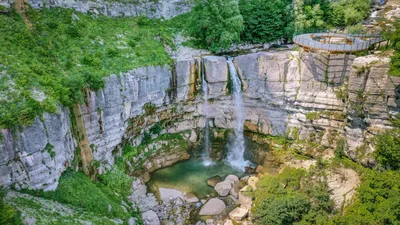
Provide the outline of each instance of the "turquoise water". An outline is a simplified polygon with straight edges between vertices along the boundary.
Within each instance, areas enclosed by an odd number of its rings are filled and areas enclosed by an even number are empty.
[[[193,193],[200,198],[204,197],[208,195],[212,196],[216,196],[216,193],[213,188],[207,185],[207,179],[213,176],[219,175],[223,180],[228,174],[233,174],[239,177],[244,176],[244,173],[235,170],[227,163],[223,161],[218,161],[208,166],[204,165],[202,160],[197,158],[193,158],[186,161],[178,163],[170,167],[164,168],[157,171],[152,174],[151,179],[148,183],[149,190],[156,194],[159,187],[170,188],[176,189],[186,193],[190,192]]]

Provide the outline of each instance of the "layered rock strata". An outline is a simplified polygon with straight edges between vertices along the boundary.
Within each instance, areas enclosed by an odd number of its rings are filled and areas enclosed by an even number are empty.
[[[400,79],[387,76],[388,60],[375,57],[356,57],[348,55],[327,55],[294,51],[282,51],[278,52],[262,52],[235,57],[234,61],[243,86],[245,129],[256,133],[275,135],[286,135],[296,138],[309,140],[327,147],[335,147],[338,140],[343,139],[346,144],[345,153],[353,159],[361,161],[358,151],[360,146],[365,146],[365,155],[374,150],[368,139],[379,130],[390,128],[389,119],[399,111],[399,91]],[[232,129],[235,114],[231,95],[227,63],[224,57],[207,56],[200,59],[190,59],[176,62],[172,69],[166,66],[140,68],[105,78],[105,88],[96,92],[88,91],[86,104],[80,106],[73,116],[83,119],[86,137],[94,160],[113,165],[115,158],[121,156],[122,145],[128,143],[134,146],[139,145],[147,134],[154,138],[159,138],[164,134],[181,133],[184,141],[191,142],[199,141],[206,123],[201,88],[201,76],[204,71],[209,93],[208,120],[210,127]],[[12,184],[33,188],[54,188],[61,172],[69,166],[74,156],[74,148],[79,145],[73,141],[68,109],[60,109],[60,113],[52,115],[45,114],[42,120],[38,118],[33,125],[19,130],[3,130],[0,142],[0,161],[1,185],[8,186]],[[159,168],[156,161],[144,162],[152,168]],[[55,155],[45,148],[47,144],[54,147]],[[155,149],[154,156],[163,151]],[[171,163],[162,161],[162,165]],[[186,156],[173,157],[178,159]]]
[[[149,18],[156,18],[169,19],[181,14],[189,12],[194,4],[189,0],[156,0],[158,1],[150,0],[126,0],[122,1],[116,0],[112,1],[106,0],[91,0],[87,1],[77,0],[28,0],[27,2],[31,7],[36,9],[41,8],[66,8],[73,9],[79,12],[97,14],[114,17],[129,17],[146,16]],[[4,6],[6,8],[10,8],[15,1],[13,0],[0,0],[0,6]]]

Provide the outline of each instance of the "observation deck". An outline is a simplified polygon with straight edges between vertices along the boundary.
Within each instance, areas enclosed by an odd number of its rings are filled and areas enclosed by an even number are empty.
[[[306,33],[297,35],[293,37],[293,42],[305,49],[312,50],[319,50],[332,52],[337,53],[348,53],[367,50],[370,46],[381,42],[386,40],[379,34],[348,34],[329,32],[319,32],[315,33]]]

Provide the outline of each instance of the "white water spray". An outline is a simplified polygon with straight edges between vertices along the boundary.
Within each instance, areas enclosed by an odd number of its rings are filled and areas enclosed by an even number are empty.
[[[235,67],[231,58],[229,58],[227,62],[229,67],[230,77],[231,82],[232,86],[232,93],[235,112],[236,117],[234,121],[234,133],[231,137],[229,143],[228,142],[229,151],[227,159],[231,166],[240,171],[244,171],[245,167],[249,165],[249,162],[244,159],[245,148],[244,135],[244,123],[243,100],[242,95],[241,82],[238,75]]]
[[[204,102],[203,108],[206,122],[205,120],[204,137],[204,148],[202,156],[203,160],[203,165],[208,166],[212,164],[212,161],[210,157],[211,144],[209,138],[209,129],[208,112],[209,108],[208,103],[208,88],[207,83],[205,79],[205,75],[204,68],[202,70],[202,87]]]

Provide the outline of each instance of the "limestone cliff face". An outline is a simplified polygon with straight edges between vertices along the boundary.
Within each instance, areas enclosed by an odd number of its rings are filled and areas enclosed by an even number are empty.
[[[263,52],[235,57],[234,62],[243,85],[245,128],[258,133],[276,135],[288,135],[295,138],[306,139],[328,147],[334,147],[340,138],[347,143],[345,151],[349,157],[367,164],[374,164],[368,154],[374,150],[369,138],[381,128],[390,128],[389,117],[399,111],[399,91],[400,79],[387,76],[388,60],[368,57],[356,57],[347,55],[326,55],[293,51]],[[145,134],[150,134],[153,139],[165,133],[184,133],[183,138],[189,142],[195,142],[202,138],[201,129],[205,127],[204,102],[201,86],[203,72],[208,86],[208,115],[210,127],[232,128],[235,115],[232,98],[229,92],[229,71],[225,57],[206,56],[201,59],[190,59],[176,62],[172,68],[164,66],[141,68],[105,78],[106,84],[104,89],[96,92],[88,92],[86,104],[79,106],[79,110],[74,110],[75,117],[83,119],[84,128],[93,160],[112,165],[121,152],[122,143],[139,144]],[[0,142],[0,185],[17,184],[21,186],[35,188],[54,188],[61,172],[68,167],[74,155],[74,147],[79,145],[72,140],[68,109],[56,115],[45,115],[42,121],[38,119],[33,125],[20,131],[2,130],[3,138]],[[45,148],[48,143],[54,147],[55,155]],[[161,128],[160,132],[152,133],[151,128],[157,126]],[[153,161],[145,163],[153,168],[159,168]]]
[[[67,8],[74,9],[79,12],[86,13],[100,14],[115,17],[120,17],[124,16],[129,17],[146,16],[150,18],[160,18],[169,19],[178,15],[189,12],[193,4],[191,0],[133,0],[129,1],[107,0],[88,0],[90,1],[76,0],[28,0],[27,2],[34,8],[45,8],[43,7],[52,8]],[[0,5],[9,8],[14,1],[15,0],[0,0]]]
[[[74,156],[75,145],[70,128],[70,118],[68,110],[59,108],[57,114],[44,114],[42,119],[37,118],[32,125],[21,129],[9,130],[1,130],[2,137],[0,141],[0,185],[5,186],[15,185],[15,187],[51,190],[56,189],[61,173],[69,166],[70,166]]]
[[[345,137],[347,141],[348,147],[346,152],[348,156],[367,165],[373,165],[375,163],[371,154],[374,150],[371,138],[379,131],[383,129],[391,129],[390,119],[394,117],[400,110],[400,77],[387,76],[389,61],[388,59],[381,60],[373,56],[359,57],[354,61],[350,75],[349,73],[348,92],[348,103],[346,107],[347,115],[347,121],[345,129]]]

